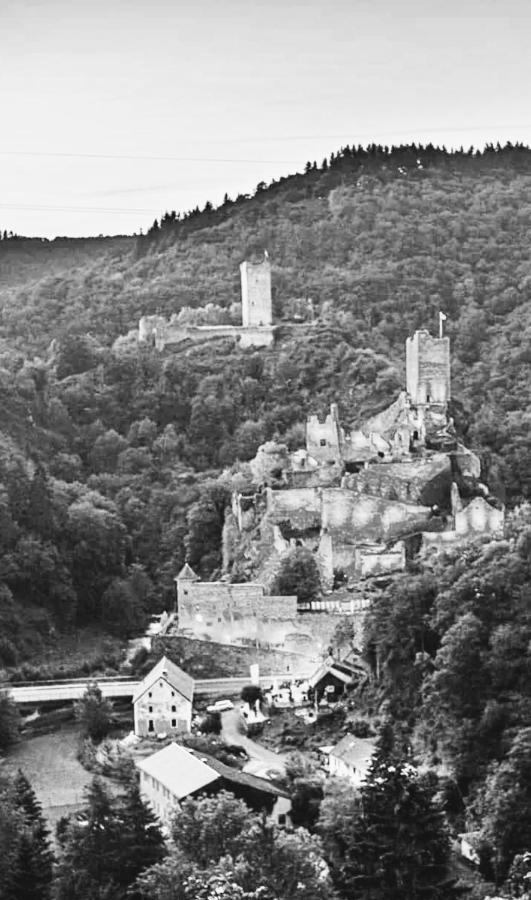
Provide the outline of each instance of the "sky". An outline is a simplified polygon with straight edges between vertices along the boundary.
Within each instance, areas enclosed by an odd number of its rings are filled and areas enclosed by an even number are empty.
[[[236,0],[0,0],[0,229],[44,237],[139,233],[167,210],[183,211],[254,190],[258,183],[302,170],[306,161],[321,160],[344,144],[423,141],[455,146],[521,140],[531,145],[531,111],[529,107],[531,4],[523,0]]]

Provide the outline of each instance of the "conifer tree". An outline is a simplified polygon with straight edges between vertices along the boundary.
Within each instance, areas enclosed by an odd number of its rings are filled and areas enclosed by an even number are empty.
[[[320,825],[336,885],[344,895],[372,900],[448,900],[453,896],[452,883],[446,878],[446,867],[449,845],[442,814],[432,801],[432,791],[427,780],[417,772],[405,756],[395,751],[396,742],[387,727],[365,782],[357,797],[353,798],[348,815],[342,809],[342,820],[339,824],[329,815]]]
[[[46,900],[50,897],[53,874],[53,854],[50,847],[49,832],[43,815],[41,806],[26,776],[19,770],[15,779],[13,789],[14,804],[24,816],[25,828],[21,836],[14,865],[14,881],[13,892],[16,900]]]

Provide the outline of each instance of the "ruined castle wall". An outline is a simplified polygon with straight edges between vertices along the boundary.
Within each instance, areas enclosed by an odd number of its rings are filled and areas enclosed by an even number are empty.
[[[351,491],[341,488],[324,488],[322,492],[322,527],[330,532],[334,540],[348,544],[384,541],[392,535],[394,527],[398,525],[405,525],[429,518],[431,514],[431,508],[403,502],[391,501],[384,498],[355,494]]]
[[[451,464],[448,456],[443,453],[403,462],[374,464],[356,474],[346,476],[342,485],[358,494],[367,494],[391,500],[397,500],[407,503],[416,502],[426,506],[436,504],[442,507],[448,507],[451,484]]]
[[[199,343],[204,341],[227,337],[239,341],[242,347],[261,346],[270,346],[274,339],[274,326],[260,327],[256,325],[248,326],[213,325],[199,326],[180,326],[165,323],[156,330],[156,347],[161,350],[168,346],[175,346],[185,342]]]
[[[504,512],[491,506],[481,497],[476,497],[463,509],[455,514],[455,530],[458,535],[489,534],[502,534],[504,525]]]
[[[271,521],[278,522],[289,520],[295,528],[303,530],[314,527],[319,527],[321,519],[321,502],[319,489],[313,488],[299,488],[276,491],[267,488],[267,513]]]
[[[400,571],[404,571],[406,566],[406,561],[405,546],[403,542],[398,542],[392,548],[375,550],[361,547],[356,549],[356,571],[362,577],[366,577]]]
[[[328,414],[322,423],[316,415],[309,416],[306,425],[306,448],[308,455],[319,462],[333,461],[341,458],[341,445],[344,439],[344,434],[340,426],[336,406],[332,405],[330,414]]]

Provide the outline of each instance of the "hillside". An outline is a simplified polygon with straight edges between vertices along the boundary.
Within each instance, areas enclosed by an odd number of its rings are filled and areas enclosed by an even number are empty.
[[[255,197],[226,201],[219,210],[195,211],[181,221],[168,215],[144,238],[87,243],[98,254],[83,262],[55,241],[40,249],[42,266],[48,254],[53,273],[34,282],[36,267],[21,267],[3,292],[0,380],[4,408],[1,471],[4,486],[2,542],[5,622],[22,603],[47,614],[41,628],[44,641],[51,621],[71,624],[97,621],[109,629],[134,630],[148,610],[173,603],[173,576],[189,550],[206,576],[219,566],[221,525],[231,479],[215,480],[222,468],[251,459],[259,444],[276,436],[293,448],[301,445],[307,412],[321,412],[336,399],[345,425],[354,425],[388,405],[404,385],[404,340],[417,326],[436,328],[439,309],[445,310],[452,344],[453,412],[459,433],[482,457],[484,479],[512,505],[528,496],[531,401],[528,373],[531,326],[529,241],[531,226],[531,151],[511,147],[473,155],[418,148],[343,150],[321,167],[257,190]],[[131,338],[114,341],[136,327],[141,314],[175,312],[212,303],[226,309],[239,300],[239,262],[266,249],[272,259],[275,317],[281,324],[274,346],[265,350],[243,350],[227,339],[161,354]],[[29,651],[24,641],[11,626],[5,662]],[[289,321],[300,321],[311,297],[316,320],[306,328],[290,328]],[[10,241],[0,242],[0,253],[17,254]]]
[[[5,291],[52,275],[62,275],[69,270],[82,266],[116,248],[130,246],[134,240],[125,236],[88,238],[57,238],[52,241],[38,238],[6,237],[0,240],[0,302]]]

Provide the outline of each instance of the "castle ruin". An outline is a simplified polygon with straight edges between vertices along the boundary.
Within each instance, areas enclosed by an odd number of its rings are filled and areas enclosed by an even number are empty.
[[[237,339],[242,347],[266,347],[272,345],[274,338],[274,327],[272,323],[271,269],[269,257],[266,253],[262,261],[256,262],[244,261],[240,267],[241,281],[242,325],[193,325],[180,323],[177,316],[172,316],[169,321],[158,315],[144,316],[140,319],[138,331],[138,342],[143,343],[152,341],[157,349],[161,351],[185,343],[203,342],[223,338]]]

